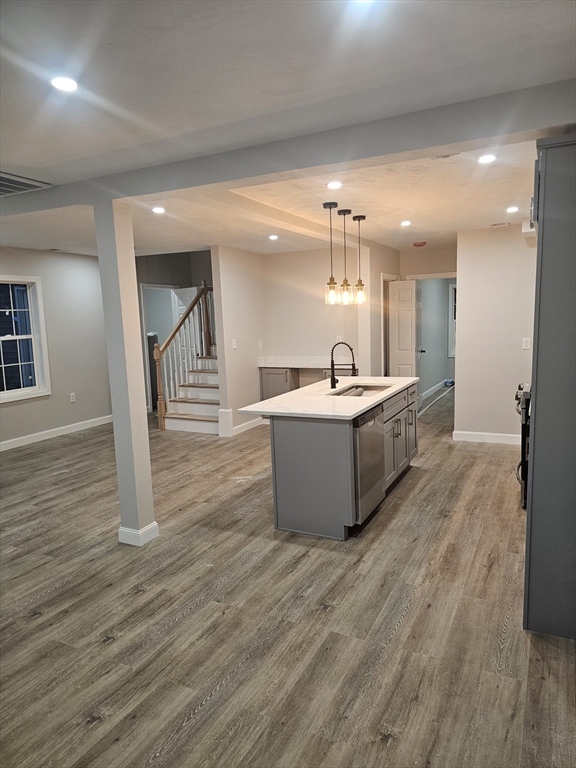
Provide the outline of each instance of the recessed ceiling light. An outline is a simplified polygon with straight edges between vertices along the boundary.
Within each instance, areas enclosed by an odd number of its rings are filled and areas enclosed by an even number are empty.
[[[493,162],[497,159],[495,155],[490,154],[489,154],[481,156],[477,161],[481,164],[488,164]]]
[[[406,227],[411,226],[411,221],[405,220],[406,221],[402,221],[401,224],[402,227]]]
[[[519,208],[516,206],[511,206],[506,209],[507,214],[508,213],[514,213],[518,212]]]
[[[161,214],[165,213],[165,208],[164,208],[160,206],[156,206],[152,208],[152,212],[157,214]]]
[[[278,239],[278,235],[270,235],[269,238],[271,240],[276,240]]]
[[[326,184],[326,185],[328,189],[335,190],[340,189],[342,186],[342,182],[336,181],[332,181]]]
[[[70,92],[74,91],[78,88],[76,81],[67,77],[59,76],[51,79],[51,84],[56,88],[60,90]]]

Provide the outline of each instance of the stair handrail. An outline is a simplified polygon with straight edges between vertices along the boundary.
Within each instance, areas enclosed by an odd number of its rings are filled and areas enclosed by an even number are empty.
[[[192,312],[195,306],[199,303],[202,298],[207,296],[208,292],[213,291],[213,288],[207,287],[205,280],[202,280],[202,285],[199,291],[185,311],[177,324],[171,333],[162,345],[158,345],[162,356],[166,350],[186,321]],[[210,321],[208,317],[205,321],[208,325]]]
[[[214,289],[207,286],[206,281],[202,280],[200,289],[170,334],[162,345],[155,343],[153,354],[156,365],[157,389],[157,408],[159,429],[165,429],[166,404],[164,397],[164,390],[161,365],[163,356],[184,325],[196,306],[201,302],[203,338],[205,350],[210,353],[212,336],[210,325],[210,315],[208,308],[207,295]]]

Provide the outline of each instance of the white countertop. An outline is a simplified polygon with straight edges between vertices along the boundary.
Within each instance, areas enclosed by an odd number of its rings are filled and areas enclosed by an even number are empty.
[[[275,397],[238,409],[240,413],[256,414],[266,416],[285,416],[297,418],[330,418],[342,420],[350,420],[391,397],[410,386],[418,382],[419,378],[399,377],[348,377],[340,376],[335,389],[330,389],[330,380],[326,379]],[[360,386],[367,385],[377,385],[390,387],[383,391],[361,397],[335,396],[331,394],[352,385]]]

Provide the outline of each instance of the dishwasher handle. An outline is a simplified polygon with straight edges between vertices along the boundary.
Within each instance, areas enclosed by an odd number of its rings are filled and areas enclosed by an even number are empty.
[[[364,426],[368,424],[372,424],[377,417],[383,412],[383,405],[381,404],[355,418],[353,424],[354,428],[359,428]]]

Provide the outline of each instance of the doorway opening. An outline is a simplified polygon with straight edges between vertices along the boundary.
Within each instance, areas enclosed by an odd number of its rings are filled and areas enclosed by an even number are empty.
[[[382,352],[388,356],[388,376],[415,376],[419,377],[418,390],[418,409],[421,414],[438,400],[454,390],[455,382],[455,349],[457,280],[454,274],[444,275],[411,275],[405,280],[389,281],[383,292],[383,298],[387,293],[387,300],[383,300],[383,322],[387,324],[387,349]],[[453,410],[453,396],[448,400]]]

